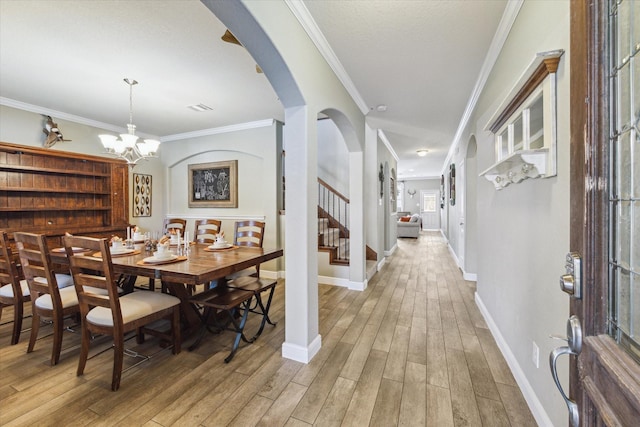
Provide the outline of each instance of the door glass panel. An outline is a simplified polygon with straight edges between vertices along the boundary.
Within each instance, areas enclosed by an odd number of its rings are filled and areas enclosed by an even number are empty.
[[[625,0],[610,0],[610,37],[609,44],[610,66],[610,157],[610,193],[609,270],[610,284],[609,307],[609,333],[634,357],[640,361],[640,242],[640,166],[640,145],[638,141],[638,123],[640,119],[640,67],[635,63],[640,61],[637,44],[638,36],[632,35],[633,21],[640,21],[640,2]]]
[[[518,151],[523,149],[523,116],[521,115],[513,122],[514,130],[514,151]]]
[[[422,211],[431,213],[436,211],[436,194],[434,193],[423,193],[423,202]]]
[[[541,94],[532,104],[530,108],[530,149],[538,149],[544,147],[544,138],[543,115],[543,95]]]

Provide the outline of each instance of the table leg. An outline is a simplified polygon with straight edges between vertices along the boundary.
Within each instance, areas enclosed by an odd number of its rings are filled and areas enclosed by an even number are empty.
[[[162,284],[170,291],[168,292],[181,300],[181,314],[185,325],[185,329],[182,337],[184,338],[199,330],[200,325],[201,323],[197,308],[189,302],[190,295],[186,285],[181,283],[175,283],[162,281]]]

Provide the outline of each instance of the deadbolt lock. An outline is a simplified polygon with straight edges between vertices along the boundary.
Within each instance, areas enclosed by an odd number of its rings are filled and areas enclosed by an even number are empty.
[[[581,299],[582,289],[582,282],[581,259],[580,254],[576,252],[569,252],[566,257],[566,261],[565,265],[566,273],[560,277],[560,289],[577,299]]]

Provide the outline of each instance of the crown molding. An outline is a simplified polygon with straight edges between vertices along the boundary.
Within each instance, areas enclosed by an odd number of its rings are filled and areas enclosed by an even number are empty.
[[[380,138],[386,147],[392,155],[396,161],[397,163],[399,160],[399,158],[389,141],[384,133],[384,131],[380,129],[378,129],[377,133],[379,138]]]
[[[369,112],[369,108],[344,68],[338,59],[335,53],[322,33],[308,10],[302,1],[296,0],[284,0],[287,5],[301,25],[328,64],[347,91],[364,116]]]
[[[462,135],[475,108],[481,94],[493,68],[506,41],[510,31],[521,8],[524,0],[508,1],[493,39],[486,56],[478,78],[459,124],[452,143],[446,158],[443,164],[441,172],[444,175],[451,159],[458,150]]]
[[[214,128],[165,136],[160,138],[161,142],[175,141],[212,135],[239,131],[264,127],[270,127],[277,121],[273,119],[265,119],[265,120],[249,122]]]
[[[44,115],[71,122],[93,127],[118,133],[126,133],[128,132],[126,128],[67,113],[60,111],[40,106],[19,101],[4,97],[0,97],[0,105]],[[136,132],[138,136],[145,138],[158,138],[158,136],[141,132]]]

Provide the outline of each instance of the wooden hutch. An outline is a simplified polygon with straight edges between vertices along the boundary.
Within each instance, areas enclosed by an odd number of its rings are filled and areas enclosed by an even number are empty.
[[[95,156],[37,148],[0,142],[0,230],[6,230],[12,240],[14,231],[20,231],[46,234],[52,247],[62,246],[61,237],[66,233],[108,238],[114,235],[125,236],[128,223],[128,166],[125,161]]]

